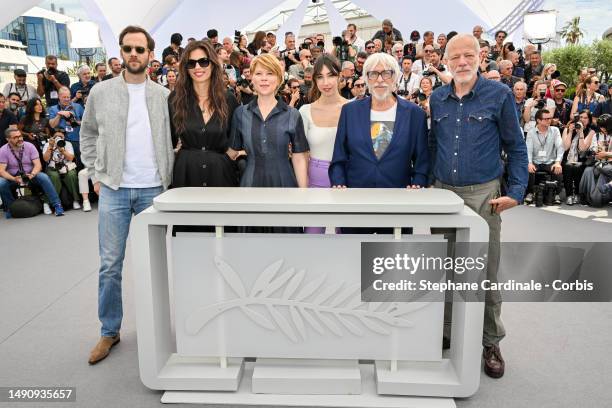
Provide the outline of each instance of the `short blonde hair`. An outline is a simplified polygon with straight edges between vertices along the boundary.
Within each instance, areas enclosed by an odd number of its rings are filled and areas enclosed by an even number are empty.
[[[278,59],[273,55],[269,53],[261,54],[257,56],[252,60],[250,65],[251,75],[253,75],[258,68],[261,68],[271,72],[277,77],[278,83],[278,87],[282,86],[283,80],[283,75],[282,68]]]

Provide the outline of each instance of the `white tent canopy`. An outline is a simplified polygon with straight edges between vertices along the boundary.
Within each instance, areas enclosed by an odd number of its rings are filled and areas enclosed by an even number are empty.
[[[243,28],[269,10],[282,5],[297,8],[296,15],[293,19],[289,16],[288,20],[297,20],[293,23],[299,28],[303,17],[302,3],[310,3],[310,0],[261,0],[231,3],[209,0],[140,0],[132,2],[123,0],[80,0],[91,20],[99,24],[103,43],[109,56],[118,54],[118,35],[125,26],[132,24],[139,25],[151,32],[157,43],[158,55],[167,44],[172,33],[179,32],[185,37],[202,38],[208,29],[216,28],[221,36],[233,36],[233,30]],[[390,18],[396,27],[407,37],[412,30],[431,30],[436,33],[454,30],[460,32],[470,32],[473,26],[479,24],[486,29],[494,26],[504,20],[506,16],[518,7],[526,9],[537,2],[526,0],[512,0],[504,2],[484,2],[477,0],[444,0],[435,4],[420,0],[351,0],[354,4],[362,8],[378,19]],[[9,1],[3,8],[3,12],[0,18],[0,26],[4,26],[31,7],[39,4],[40,0]],[[342,21],[335,9],[327,12],[334,32]],[[335,4],[329,0],[318,0],[328,6]]]

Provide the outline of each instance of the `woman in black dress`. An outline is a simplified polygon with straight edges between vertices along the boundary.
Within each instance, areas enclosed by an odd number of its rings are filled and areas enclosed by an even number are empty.
[[[230,124],[233,112],[238,105],[236,99],[223,85],[223,69],[210,42],[204,41],[194,41],[189,43],[182,55],[176,87],[169,97],[169,104],[172,137],[175,148],[180,143],[173,170],[173,187],[238,187],[238,176],[235,164],[226,153],[229,145],[228,139]]]

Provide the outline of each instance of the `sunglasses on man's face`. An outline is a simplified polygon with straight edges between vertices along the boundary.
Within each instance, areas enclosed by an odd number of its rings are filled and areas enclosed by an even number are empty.
[[[137,46],[123,45],[121,48],[124,53],[129,54],[134,50],[139,54],[144,54],[147,50],[146,48],[141,46]]]
[[[201,68],[205,68],[209,66],[211,61],[207,58],[201,58],[197,60],[189,59],[186,65],[187,69],[194,69],[196,68],[196,64],[200,66]]]
[[[374,45],[370,45],[365,48],[367,49],[372,49],[376,47]]]
[[[365,84],[363,83],[359,83],[352,85],[357,88],[361,88],[365,86]]]

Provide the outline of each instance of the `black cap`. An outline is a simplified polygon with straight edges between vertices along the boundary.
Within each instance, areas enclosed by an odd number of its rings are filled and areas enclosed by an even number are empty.
[[[27,75],[26,71],[20,68],[14,70],[14,75],[20,77],[26,77]]]

